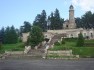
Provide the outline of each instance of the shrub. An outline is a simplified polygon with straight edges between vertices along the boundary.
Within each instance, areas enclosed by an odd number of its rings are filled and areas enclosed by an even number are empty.
[[[62,38],[61,44],[65,44],[65,40]]]
[[[60,46],[60,41],[59,43],[58,41],[53,44],[58,46],[59,44]]]
[[[64,38],[65,41],[71,42],[75,42],[78,38]]]
[[[78,37],[77,44],[75,45],[79,47],[84,46],[84,39],[82,33],[80,33]]]

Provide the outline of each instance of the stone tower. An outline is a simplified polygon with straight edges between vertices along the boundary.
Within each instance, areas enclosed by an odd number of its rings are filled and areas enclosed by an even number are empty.
[[[77,27],[76,26],[74,15],[74,9],[73,5],[70,5],[69,10],[69,23],[68,27],[69,29],[73,29]]]

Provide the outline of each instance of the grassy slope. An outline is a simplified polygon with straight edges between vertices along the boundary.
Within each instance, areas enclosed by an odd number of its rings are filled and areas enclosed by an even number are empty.
[[[63,44],[56,46],[55,44],[54,48],[50,49],[51,50],[57,50],[55,51],[60,50],[67,50],[72,49],[73,50],[73,54],[78,55],[80,55],[80,57],[94,57],[94,47],[84,47],[86,46],[82,47],[76,47],[76,41],[68,41],[68,43],[67,41],[65,45],[61,45]],[[94,43],[94,40],[88,40],[86,41],[84,42],[90,42]]]
[[[1,53],[5,51],[20,51],[24,50],[24,46],[23,43],[17,43],[15,44],[6,44],[2,45],[2,47],[0,51]]]

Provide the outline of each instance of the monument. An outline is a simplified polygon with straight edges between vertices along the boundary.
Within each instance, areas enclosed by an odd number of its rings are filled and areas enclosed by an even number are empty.
[[[82,33],[84,38],[88,37],[90,39],[94,39],[94,29],[86,29],[80,28],[76,28],[75,17],[74,13],[75,11],[73,5],[70,5],[69,10],[69,19],[64,22],[63,25],[63,29],[59,30],[46,30],[48,31],[43,33],[45,38],[51,39],[56,35],[60,34],[64,34],[64,38],[77,38],[80,32]],[[29,36],[29,33],[23,33],[23,34],[22,38],[23,42],[27,41],[27,36]]]
[[[69,20],[66,20],[64,24],[63,22],[63,28],[66,29],[72,29],[76,28],[76,25],[74,15],[74,9],[73,5],[70,5],[69,10]]]

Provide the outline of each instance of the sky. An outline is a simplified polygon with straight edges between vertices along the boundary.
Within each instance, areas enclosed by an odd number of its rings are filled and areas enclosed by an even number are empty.
[[[0,28],[3,27],[11,26],[13,25],[17,28],[18,28],[23,25],[24,21],[27,21],[31,23],[32,24],[37,14],[39,14],[43,11],[41,10],[45,10],[47,14],[48,17],[51,13],[52,12],[54,12],[56,8],[59,10],[61,18],[68,19],[69,15],[69,6],[72,4],[74,7],[75,13],[75,17],[81,17],[86,11],[90,11],[94,12],[94,0],[0,0]]]

